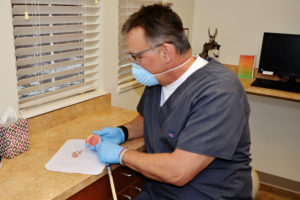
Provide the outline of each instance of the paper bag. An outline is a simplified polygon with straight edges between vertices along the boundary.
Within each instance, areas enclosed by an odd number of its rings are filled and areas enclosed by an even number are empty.
[[[0,154],[2,157],[10,159],[30,149],[29,137],[28,128],[28,123],[27,119],[25,119],[19,118],[19,119],[13,122],[7,123],[0,125]]]

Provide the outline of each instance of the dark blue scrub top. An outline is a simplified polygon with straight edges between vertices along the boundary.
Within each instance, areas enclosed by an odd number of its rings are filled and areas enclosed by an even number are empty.
[[[249,151],[250,147],[250,137],[248,121],[250,112],[248,102],[243,88],[236,76],[227,67],[212,59],[209,63],[195,72],[185,80],[167,100],[161,108],[160,106],[161,86],[146,87],[138,107],[138,111],[144,118],[144,134],[146,149],[148,153],[156,153],[173,152],[175,148],[190,152],[217,157],[212,163],[189,183],[182,187],[178,187],[150,180],[145,185],[146,191],[142,195],[144,199],[174,199],[178,200],[182,199],[186,200],[201,199],[251,199],[252,184],[251,179],[251,168],[249,164],[251,160]]]

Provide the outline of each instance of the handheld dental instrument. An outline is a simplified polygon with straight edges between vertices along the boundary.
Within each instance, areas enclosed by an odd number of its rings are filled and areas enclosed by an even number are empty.
[[[91,148],[93,150],[95,149],[97,144],[100,142],[101,142],[101,137],[98,135],[91,135],[86,139],[85,143],[88,144],[86,149],[76,151],[72,153],[73,158],[74,157],[78,157],[78,155],[89,148]],[[106,164],[107,171],[110,183],[113,199],[113,200],[117,200],[117,197],[114,184],[112,172],[110,165],[111,164]]]

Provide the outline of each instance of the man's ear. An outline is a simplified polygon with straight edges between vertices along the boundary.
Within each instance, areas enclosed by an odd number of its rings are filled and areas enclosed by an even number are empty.
[[[174,58],[176,49],[175,48],[172,44],[166,43],[164,43],[161,47],[161,56],[163,59],[165,64],[170,64],[168,63],[172,62],[173,58]]]

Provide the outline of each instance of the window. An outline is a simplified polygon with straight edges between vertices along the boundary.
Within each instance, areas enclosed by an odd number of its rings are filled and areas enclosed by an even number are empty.
[[[100,29],[100,2],[97,0],[11,0],[12,6],[13,28],[17,72],[19,105],[20,110],[25,109],[70,97],[97,90],[99,87],[99,63]]]
[[[121,33],[122,26],[130,15],[135,12],[139,10],[142,5],[148,5],[156,3],[163,2],[164,1],[154,0],[119,0],[119,23],[118,27],[119,33],[119,52],[118,59],[119,57],[118,76],[118,92],[121,93],[129,90],[134,88],[142,86],[141,84],[136,81],[131,73],[131,60],[128,54],[126,39]]]

